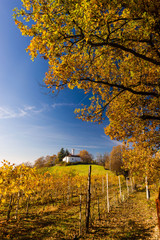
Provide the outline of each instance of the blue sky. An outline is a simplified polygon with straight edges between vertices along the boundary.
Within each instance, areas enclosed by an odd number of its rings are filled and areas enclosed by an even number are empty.
[[[74,109],[82,103],[86,104],[87,98],[82,91],[77,89],[73,90],[64,90],[56,97],[48,93],[46,88],[42,87],[43,80],[48,67],[47,63],[44,59],[38,58],[32,63],[28,54],[25,50],[29,43],[29,38],[22,36],[19,30],[15,25],[12,16],[12,9],[21,5],[21,0],[1,0],[0,9],[0,29],[1,33],[0,42],[0,48],[1,52],[0,57],[0,160],[4,159],[16,164],[28,161],[32,163],[39,157],[49,155],[56,154],[62,147],[67,148],[70,152],[73,147],[76,153],[83,149],[85,149],[94,155],[111,151],[113,146],[118,145],[117,141],[112,141],[104,133],[104,129],[105,123],[101,125],[84,122],[75,118]]]

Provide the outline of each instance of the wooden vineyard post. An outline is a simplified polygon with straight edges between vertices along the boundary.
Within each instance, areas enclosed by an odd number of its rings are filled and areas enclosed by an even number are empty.
[[[157,212],[158,222],[159,232],[160,230],[160,187],[159,190],[158,199],[156,199],[156,204]]]
[[[106,175],[106,184],[107,198],[107,212],[109,213],[110,206],[109,199],[108,185],[108,172]]]
[[[82,216],[82,196],[80,193],[80,207],[79,220],[79,236],[81,236],[82,228],[81,230]]]
[[[70,182],[68,178],[68,180],[67,193],[67,205],[69,205],[70,197]]]
[[[9,221],[10,217],[10,215],[12,208],[13,196],[11,194],[10,198],[9,207],[7,213],[7,223]]]
[[[130,179],[131,188],[131,192],[133,192],[133,187],[132,176]]]
[[[17,203],[16,210],[15,218],[17,221],[19,207],[20,194],[20,190],[18,193],[17,199]]]
[[[146,197],[148,201],[150,199],[150,195],[148,185],[147,175],[145,179],[146,189]]]
[[[127,192],[127,196],[129,196],[129,182],[128,178],[126,178],[126,182]]]
[[[102,175],[102,194],[104,194],[104,179]]]
[[[133,176],[133,189],[136,190],[135,178]]]
[[[26,216],[28,216],[29,210],[29,205],[30,197],[31,196],[27,197],[27,205],[26,212]]]
[[[98,220],[100,220],[100,209],[99,196],[97,201],[98,213]]]
[[[91,196],[91,164],[89,168],[88,179],[88,186],[87,197],[87,201],[86,216],[86,233],[88,233],[89,227],[90,212],[90,208]]]
[[[120,176],[118,176],[119,182],[119,186],[120,198],[120,203],[122,201],[122,197],[121,184]]]

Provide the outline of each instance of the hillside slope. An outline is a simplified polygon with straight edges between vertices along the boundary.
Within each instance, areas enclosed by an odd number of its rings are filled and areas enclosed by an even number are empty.
[[[57,174],[61,175],[70,173],[71,174],[88,175],[89,165],[91,164],[76,164],[78,165],[61,166],[58,165],[51,167],[40,168],[39,171],[42,172],[42,173],[47,171],[53,174]],[[103,166],[97,165],[92,164],[92,175],[104,175],[108,172],[109,175],[113,175],[115,174],[108,170],[105,170]]]

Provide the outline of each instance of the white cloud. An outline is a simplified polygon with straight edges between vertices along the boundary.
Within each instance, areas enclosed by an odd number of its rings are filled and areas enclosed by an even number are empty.
[[[67,107],[71,106],[74,106],[75,108],[76,104],[70,103],[55,103],[51,105],[53,107],[51,108],[62,107],[69,106]]]
[[[72,103],[55,103],[50,106],[46,104],[41,104],[43,105],[39,108],[35,107],[37,106],[29,105],[24,105],[23,107],[19,108],[15,108],[13,109],[9,107],[4,106],[0,106],[0,119],[7,119],[20,118],[26,116],[28,116],[32,114],[37,114],[54,109],[57,107],[68,107],[72,106],[76,107],[76,105]]]
[[[120,145],[124,144],[120,141],[115,140],[111,140],[109,136],[105,135],[100,136],[103,138],[107,141],[107,144],[115,146]]]
[[[0,107],[0,119],[15,118],[17,115],[17,113],[10,109],[4,107]],[[19,114],[20,116],[20,111]]]
[[[28,106],[28,105],[24,107],[24,110],[28,112],[37,114],[43,112],[47,110],[49,110],[49,106],[47,104],[43,104],[41,108],[39,108],[39,109],[34,106]]]
[[[39,109],[38,109],[34,106],[24,106],[23,108],[19,108],[13,109],[6,107],[0,107],[0,119],[8,119],[19,118],[32,114],[37,114],[42,112],[45,111],[46,107],[44,106],[43,106]]]
[[[33,110],[34,111],[35,110],[35,106],[26,106],[25,105],[24,110],[28,111],[32,111]]]
[[[84,149],[88,148],[89,149],[99,149],[99,146],[95,145],[75,145],[71,147],[74,148],[78,150],[83,148]]]

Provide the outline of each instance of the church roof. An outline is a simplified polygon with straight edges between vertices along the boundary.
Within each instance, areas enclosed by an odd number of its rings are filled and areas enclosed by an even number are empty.
[[[70,154],[66,157],[80,157],[80,155],[74,155]]]

